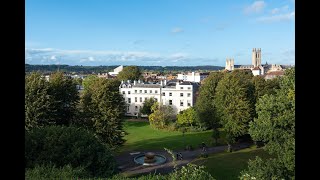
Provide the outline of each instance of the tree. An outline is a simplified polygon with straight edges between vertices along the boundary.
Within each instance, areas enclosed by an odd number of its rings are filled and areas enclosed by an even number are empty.
[[[49,119],[49,113],[50,109],[51,101],[50,97],[48,93],[48,87],[49,89],[48,83],[41,75],[41,74],[33,72],[25,77],[25,128],[28,130],[35,127],[44,125],[50,123],[48,119]]]
[[[123,124],[123,117],[125,110],[125,104],[124,100],[122,96],[119,92],[119,88],[120,82],[117,80],[112,80],[100,78],[94,80],[92,86],[88,91],[84,91],[82,98],[87,98],[81,102],[84,107],[84,113],[87,113],[91,122],[87,123],[93,125],[91,127],[100,140],[105,143],[112,147],[115,147],[120,145],[124,142],[123,137],[124,136],[122,128]]]
[[[61,126],[48,126],[41,128],[34,128],[30,131],[25,131],[25,168],[33,168],[38,165],[54,165],[57,167],[62,167],[69,164],[74,168],[82,167],[86,171],[92,176],[109,177],[115,172],[116,168],[115,160],[109,147],[102,143],[89,131],[82,128]]]
[[[149,121],[151,126],[157,128],[163,129],[164,128],[171,122],[173,122],[175,115],[171,106],[161,105],[157,102],[152,105],[151,110],[153,113],[149,115]]]
[[[138,79],[142,78],[140,69],[136,66],[126,66],[128,67],[124,67],[122,71],[117,75],[117,78],[120,80],[140,80]]]
[[[252,79],[253,85],[254,83],[255,91],[255,101],[256,101],[261,97],[266,94],[275,94],[275,90],[278,89],[279,89],[279,82],[278,78],[271,79],[269,80],[265,80],[263,77],[259,76],[254,76]]]
[[[264,161],[259,158],[249,162],[249,170],[242,173],[243,174],[248,174],[259,179],[265,179],[265,177],[272,179],[276,178],[281,179],[294,179],[295,175],[295,69],[293,68],[285,71],[285,75],[280,78],[280,89],[276,90],[276,94],[267,94],[261,97],[257,103],[256,108],[258,116],[250,125],[249,132],[254,141],[261,141],[265,143],[265,149],[276,158],[274,158]]]
[[[68,125],[72,123],[75,119],[77,113],[77,109],[76,107],[79,100],[79,95],[75,83],[71,78],[64,76],[62,72],[56,72],[50,76],[49,83],[49,88],[48,93],[52,98],[53,103],[51,105],[51,109],[54,111],[51,111],[50,116],[54,122],[58,125]]]
[[[249,126],[249,122],[253,120],[254,114],[254,107],[253,87],[252,82],[251,84],[252,75],[244,71],[238,71],[236,70],[231,73],[225,75],[218,84],[216,91],[215,99],[216,99],[215,103],[219,117],[220,115],[222,125],[227,134],[228,148],[230,152],[231,146],[234,141],[234,138],[247,134]]]
[[[192,107],[189,108],[180,112],[177,116],[177,123],[181,125],[187,126],[191,126],[191,127],[197,123],[197,121],[198,123],[197,116],[195,109]]]
[[[148,115],[148,116],[152,113],[151,108],[154,103],[157,102],[154,98],[147,98],[143,103],[143,105],[141,109],[140,108],[140,113],[145,114],[143,115]]]
[[[203,85],[200,88],[199,95],[197,99],[195,107],[197,115],[202,123],[205,123],[207,127],[212,128],[213,132],[213,139],[214,137],[216,144],[220,134],[218,129],[221,125],[220,122],[220,118],[217,112],[215,104],[215,100],[216,88],[219,82],[225,74],[221,72],[212,72],[204,81]]]
[[[82,86],[83,85],[85,91],[86,89],[88,92],[94,83],[94,81],[98,79],[99,78],[95,75],[91,75],[87,76],[82,82]]]

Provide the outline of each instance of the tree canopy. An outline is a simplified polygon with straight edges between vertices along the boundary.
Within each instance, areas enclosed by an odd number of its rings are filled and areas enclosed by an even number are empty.
[[[191,126],[196,125],[197,122],[198,124],[198,119],[195,109],[192,107],[189,108],[180,112],[177,116],[177,123],[181,125],[187,126]]]
[[[252,97],[254,92],[253,86],[251,82],[252,76],[252,72],[248,73],[242,70],[236,70],[227,74],[220,80],[216,89],[215,102],[215,106],[217,107],[217,111],[221,119],[222,125],[227,134],[227,139],[229,146],[233,143],[235,137],[241,136],[248,133],[249,122],[253,120],[254,113],[254,97]]]
[[[162,129],[164,128],[171,122],[175,119],[175,115],[172,107],[171,106],[161,105],[157,102],[152,105],[151,110],[153,113],[149,115],[149,121],[151,126]]]
[[[212,72],[203,82],[203,83],[200,88],[199,92],[199,96],[197,98],[196,104],[195,106],[197,114],[199,117],[200,121],[206,124],[206,126],[211,128],[216,129],[220,126],[219,117],[216,110],[215,101],[216,88],[218,84],[218,83],[222,78],[224,74],[221,72]]]
[[[258,116],[250,125],[249,132],[254,141],[261,141],[265,143],[265,149],[276,158],[274,158],[264,161],[262,161],[260,157],[255,160],[249,161],[249,170],[242,173],[256,178],[257,179],[294,179],[295,175],[295,69],[293,68],[285,71],[285,75],[280,78],[280,89],[276,90],[276,94],[266,94],[259,99],[257,103],[256,109]]]
[[[123,117],[125,110],[125,104],[124,99],[119,92],[119,88],[120,82],[117,80],[112,79],[112,80],[101,78],[97,78],[99,79],[94,80],[92,84],[90,89],[84,91],[83,97],[85,98],[82,102],[84,113],[88,114],[89,117],[85,117],[92,121],[87,123],[92,125],[92,128],[97,136],[104,142],[113,147],[120,145],[124,142],[123,137],[124,136],[122,128]]]
[[[141,109],[140,108],[140,113],[144,114],[145,115],[150,115],[152,113],[151,108],[154,103],[158,101],[155,100],[155,98],[147,98],[143,103],[143,105]]]
[[[138,68],[140,67],[134,66],[126,66],[128,67],[124,67],[122,71],[117,75],[117,78],[120,80],[138,80],[142,78],[140,69]]]
[[[77,107],[76,109],[77,104],[79,101],[79,96],[78,91],[76,88],[76,84],[71,78],[67,77],[61,72],[56,72],[51,75],[49,81],[49,88],[48,93],[52,98],[51,110],[50,117],[58,125],[68,125],[74,121],[77,113]]]
[[[48,93],[49,86],[47,81],[42,77],[40,73],[33,72],[25,77],[25,128],[28,129],[35,127],[41,126],[47,124],[49,124],[49,116],[51,103],[51,99]]]

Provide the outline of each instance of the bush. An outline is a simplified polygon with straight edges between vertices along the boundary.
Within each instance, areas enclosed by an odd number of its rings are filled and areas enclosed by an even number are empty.
[[[43,179],[76,179],[86,177],[88,176],[87,172],[81,167],[74,169],[69,165],[64,166],[60,168],[58,168],[51,164],[48,165],[40,165],[42,166],[37,165],[33,168],[31,169],[27,169],[25,172],[25,178],[26,180]]]
[[[165,129],[169,131],[176,131],[178,128],[178,124],[173,122],[172,122],[168,124]]]
[[[208,154],[206,153],[201,153],[199,157],[202,158],[208,158]]]
[[[190,180],[214,180],[214,179],[209,173],[204,170],[204,166],[199,166],[191,164],[187,164],[186,166],[183,166],[179,169],[175,169],[172,173],[165,175],[156,174],[152,174],[144,175],[133,179],[140,180]],[[116,175],[110,180],[129,180],[133,178],[128,178],[120,176],[121,175]]]
[[[182,166],[181,169],[175,170],[172,174],[171,172],[168,176],[167,175],[168,179],[177,180],[194,179],[209,180],[214,180],[214,179],[209,173],[204,170],[205,167],[203,166],[199,166],[191,164],[187,164],[186,166]]]
[[[74,168],[80,167],[81,166],[93,176],[109,177],[115,170],[115,166],[114,159],[108,147],[99,142],[95,136],[86,130],[74,127],[54,126],[50,126],[42,128],[36,128],[25,133],[25,168],[32,168],[38,165],[46,165],[50,163],[59,168],[69,164]]]

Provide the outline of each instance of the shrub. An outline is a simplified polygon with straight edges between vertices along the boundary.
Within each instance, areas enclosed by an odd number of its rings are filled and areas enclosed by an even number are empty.
[[[201,153],[199,157],[202,158],[208,158],[208,154],[206,153]]]
[[[25,174],[25,178],[26,180],[43,179],[76,179],[86,177],[88,176],[87,172],[81,167],[76,168],[74,169],[69,165],[64,166],[60,168],[55,167],[55,165],[50,164],[48,165],[36,165],[34,168],[30,169],[26,169]]]
[[[36,128],[30,131],[25,132],[25,168],[32,168],[38,165],[45,165],[51,163],[59,168],[69,164],[74,168],[80,167],[81,166],[93,176],[109,177],[115,170],[115,166],[114,159],[108,147],[99,142],[95,136],[86,130],[74,127],[54,126],[50,126],[42,128]]]
[[[187,164],[186,166],[182,166],[181,169],[176,169],[172,174],[171,172],[168,176],[167,175],[168,179],[177,180],[196,179],[207,180],[214,180],[214,179],[209,173],[204,170],[205,167],[203,166],[199,166],[192,164]]]
[[[190,180],[214,180],[214,179],[209,173],[204,170],[204,166],[199,166],[191,164],[187,164],[186,166],[183,166],[179,169],[175,169],[172,173],[165,175],[156,174],[152,174],[144,175],[133,179],[140,180]],[[133,178],[128,178],[120,176],[121,175],[116,175],[110,180],[129,180]]]

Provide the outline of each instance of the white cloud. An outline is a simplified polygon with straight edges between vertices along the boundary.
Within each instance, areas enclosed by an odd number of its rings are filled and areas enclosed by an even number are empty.
[[[91,57],[88,57],[88,60],[91,61],[95,61],[95,58]]]
[[[174,33],[180,33],[184,31],[183,29],[179,27],[176,27],[172,29],[171,32]]]
[[[175,60],[183,59],[187,58],[188,55],[185,53],[175,53],[170,56],[170,57]]]
[[[295,19],[295,11],[292,12],[283,14],[280,14],[269,16],[260,17],[256,19],[259,22],[271,23],[273,22],[290,21]]]
[[[284,13],[288,12],[289,8],[289,7],[290,6],[286,5],[280,8],[275,8],[271,10],[271,14]]]
[[[271,14],[276,14],[281,11],[280,10],[279,8],[275,8],[271,10]]]
[[[104,51],[82,50],[70,50],[52,49],[49,48],[45,49],[25,49],[26,53],[25,59],[26,63],[39,64],[56,64],[56,63],[72,65],[121,65],[149,65],[153,66],[158,65],[174,65],[175,62],[178,65],[200,65],[206,63],[205,65],[215,65],[217,61],[213,58],[193,57],[185,52],[178,52],[170,54],[162,54],[153,52],[139,51]]]
[[[245,14],[256,13],[262,12],[264,8],[266,5],[267,4],[263,1],[255,1],[254,3],[244,8],[244,12]]]
[[[52,60],[56,60],[56,55],[55,57],[54,55],[49,58]]]

